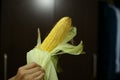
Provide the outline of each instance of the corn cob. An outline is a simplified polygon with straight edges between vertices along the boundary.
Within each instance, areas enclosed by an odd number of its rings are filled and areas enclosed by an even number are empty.
[[[51,51],[60,43],[62,42],[62,41],[65,37],[69,31],[71,26],[71,18],[67,17],[63,17],[63,18],[59,20],[53,28],[45,39],[42,43],[40,47],[40,49],[50,52]]]

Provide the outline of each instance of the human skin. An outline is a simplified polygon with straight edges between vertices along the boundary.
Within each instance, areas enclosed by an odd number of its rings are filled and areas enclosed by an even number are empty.
[[[42,80],[44,76],[45,72],[42,68],[42,67],[35,63],[30,63],[32,64],[27,64],[19,68],[18,69],[17,74],[13,77],[8,80]]]

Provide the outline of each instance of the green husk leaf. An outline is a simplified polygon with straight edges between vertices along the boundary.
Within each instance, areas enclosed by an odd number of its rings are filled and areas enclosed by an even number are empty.
[[[58,60],[57,55],[67,53],[73,55],[78,55],[82,53],[83,51],[83,43],[82,41],[76,46],[69,43],[68,42],[73,39],[76,35],[77,34],[76,31],[77,31],[76,27],[71,27],[71,28],[65,39],[54,49],[50,52],[44,51],[38,48],[41,44],[41,40],[39,28],[38,31],[38,36],[37,45],[32,50],[27,53],[27,62],[28,64],[34,62],[40,65],[45,69],[45,73],[44,80],[58,80],[57,74],[56,72],[58,68],[57,69]]]
[[[54,56],[52,56],[47,52],[44,51],[37,48],[34,48],[34,49],[28,52],[27,55],[27,62],[28,64],[34,62],[38,64],[44,68],[45,72],[44,80],[58,80],[57,75],[53,62],[51,58]]]

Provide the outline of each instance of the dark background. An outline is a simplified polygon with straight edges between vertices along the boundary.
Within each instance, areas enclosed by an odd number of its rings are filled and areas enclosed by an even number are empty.
[[[93,54],[97,53],[98,48],[97,45],[97,36],[98,32],[97,27],[98,29],[97,22],[97,6],[97,0],[55,0],[55,1],[52,6],[47,6],[50,8],[47,8],[44,4],[42,8],[42,4],[38,4],[40,0],[1,0],[1,12],[0,39],[0,67],[0,80],[3,80],[4,76],[4,62],[3,64],[4,58],[3,59],[4,53],[7,53],[8,59],[7,74],[7,78],[9,78],[15,75],[19,67],[26,64],[26,53],[30,50],[36,45],[37,37],[37,29],[39,26],[42,36],[42,41],[46,36],[50,30],[59,19],[64,16],[68,16],[72,18],[73,24],[73,25],[77,27],[77,35],[75,38],[76,43],[77,43],[81,40],[83,40],[84,44],[84,50],[86,53],[85,55],[73,56],[69,55],[65,55],[61,56],[60,60],[60,64],[63,70],[63,72],[59,75],[59,79],[62,80],[77,80],[75,79],[82,80],[93,80],[95,75],[93,67]],[[34,2],[36,1],[37,3]]]

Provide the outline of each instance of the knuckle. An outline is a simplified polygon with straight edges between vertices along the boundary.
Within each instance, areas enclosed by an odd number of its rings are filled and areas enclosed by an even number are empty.
[[[18,73],[20,76],[24,76],[25,75],[25,71],[24,70],[20,68],[18,71]]]
[[[22,69],[22,67],[18,68],[18,71],[21,71]]]
[[[23,72],[19,72],[18,74],[23,77],[25,76],[25,73]]]
[[[23,67],[19,67],[21,68],[18,68],[18,72],[22,72],[24,70]]]

